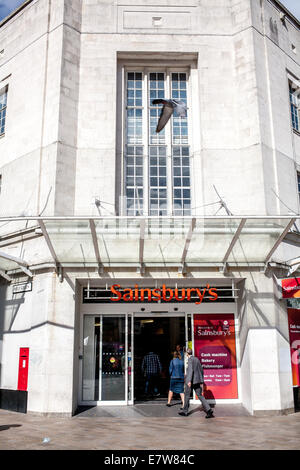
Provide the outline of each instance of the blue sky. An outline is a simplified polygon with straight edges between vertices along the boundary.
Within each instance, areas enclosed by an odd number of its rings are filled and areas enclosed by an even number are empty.
[[[0,21],[4,18],[10,14],[10,12],[17,8],[24,0],[0,0]]]
[[[300,0],[280,0],[282,4],[286,6],[297,19],[300,20]]]
[[[0,0],[0,21],[8,15],[12,11],[18,7],[25,0]],[[300,20],[300,0],[281,0],[281,3],[285,5],[291,12],[292,14]]]

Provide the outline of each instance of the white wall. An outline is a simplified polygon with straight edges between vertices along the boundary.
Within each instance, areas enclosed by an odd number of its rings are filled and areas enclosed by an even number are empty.
[[[8,288],[5,297],[5,311],[3,329],[3,344],[1,364],[0,388],[16,390],[18,379],[19,347],[29,347],[28,403],[28,412],[51,413],[65,413],[71,415],[72,411],[74,343],[74,324],[75,308],[74,293],[68,282],[60,283],[56,275],[51,273],[38,275],[33,280],[33,291],[20,294],[12,294],[12,287]]]

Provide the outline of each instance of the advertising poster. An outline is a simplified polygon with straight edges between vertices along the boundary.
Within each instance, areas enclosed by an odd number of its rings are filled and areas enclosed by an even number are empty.
[[[282,290],[282,298],[299,298],[300,296],[300,278],[291,278],[287,279],[283,279],[281,280]]]
[[[300,309],[292,309],[288,308],[289,337],[290,341],[291,358],[292,372],[293,382],[293,386],[298,387],[300,386],[300,326]]]
[[[238,398],[237,380],[236,357],[235,327],[234,322],[234,314],[210,314],[204,315],[194,315],[194,342],[195,356],[199,358],[204,370],[204,379],[205,383],[204,392],[204,396],[208,399],[233,399]]]

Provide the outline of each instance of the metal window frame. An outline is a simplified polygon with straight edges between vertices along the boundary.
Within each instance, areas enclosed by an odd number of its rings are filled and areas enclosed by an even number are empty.
[[[124,198],[122,209],[122,213],[127,214],[126,193],[126,145],[138,146],[139,145],[144,147],[143,186],[143,214],[150,214],[150,154],[149,150],[150,146],[166,146],[167,150],[166,160],[167,172],[167,184],[166,188],[167,194],[167,216],[172,216],[174,212],[173,180],[172,149],[174,145],[189,147],[190,170],[191,168],[191,148],[190,137],[191,133],[190,118],[188,115],[187,123],[189,131],[186,144],[181,143],[177,144],[173,143],[173,126],[166,128],[165,143],[150,144],[150,112],[151,106],[149,103],[150,89],[149,87],[150,73],[163,73],[165,85],[165,98],[171,98],[171,73],[184,73],[186,77],[187,88],[186,89],[188,106],[190,91],[189,87],[190,81],[190,67],[185,64],[179,65],[149,64],[142,66],[138,63],[137,66],[126,62],[122,65],[124,86],[122,99],[123,115],[124,123],[122,165],[122,194]],[[127,123],[128,121],[126,113],[127,108],[136,109],[136,106],[127,106],[127,73],[134,72],[142,73],[142,81],[143,85],[142,92],[142,106],[137,107],[143,110],[142,125],[142,138],[143,142],[140,144],[127,144]],[[139,210],[137,203],[139,202],[136,194],[134,191],[134,206],[131,208],[135,211]],[[190,190],[190,205],[192,208],[192,183],[190,176],[190,186],[185,188]],[[184,212],[184,199],[182,198],[182,215]],[[159,205],[160,201],[158,197],[157,201]]]
[[[3,110],[7,110],[7,105],[8,89],[8,85],[5,85],[3,89],[1,90],[0,91],[0,95],[2,95],[6,94],[6,103],[4,107],[0,110],[0,114],[1,112],[2,114]],[[0,137],[3,137],[5,135],[6,121],[6,117],[8,116],[5,116],[4,132],[2,132],[2,134],[0,129]],[[1,125],[0,128],[1,129]]]
[[[291,110],[290,108],[291,118],[292,127],[295,131],[299,132],[300,130],[300,119],[299,98],[293,92],[292,86],[293,84],[297,86],[299,86],[299,85],[296,81],[291,78],[289,78],[289,98],[290,104]]]

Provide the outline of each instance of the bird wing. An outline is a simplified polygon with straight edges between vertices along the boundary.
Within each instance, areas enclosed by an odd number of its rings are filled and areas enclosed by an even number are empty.
[[[176,113],[181,117],[185,117],[186,116],[187,108],[184,102],[181,102],[177,104],[175,108]]]
[[[154,99],[153,101],[152,99],[152,104],[164,104],[164,105],[168,103],[168,101],[164,99]]]
[[[161,112],[159,120],[157,125],[156,132],[157,133],[159,133],[165,126],[169,120],[174,111],[173,107],[172,107],[165,105],[164,105]]]

